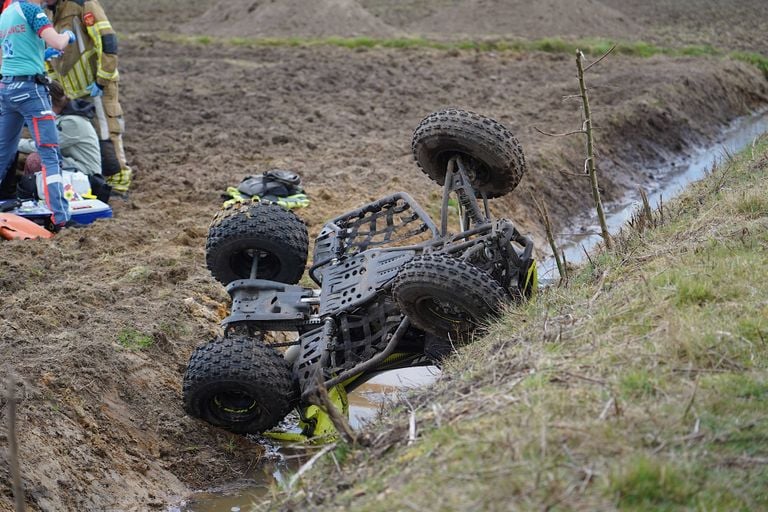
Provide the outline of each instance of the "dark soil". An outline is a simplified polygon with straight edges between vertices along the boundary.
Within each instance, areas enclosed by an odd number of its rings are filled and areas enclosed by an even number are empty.
[[[528,158],[529,170],[518,189],[492,206],[541,241],[542,229],[531,207],[531,192],[546,201],[559,228],[590,200],[585,180],[561,174],[581,172],[584,146],[579,138],[545,138],[533,128],[560,133],[580,128],[578,103],[562,99],[578,92],[572,56],[420,50],[349,50],[333,47],[269,48],[171,43],[156,34],[199,17],[209,6],[206,1],[103,1],[121,35],[121,89],[127,124],[126,149],[138,176],[129,202],[114,202],[115,218],[82,230],[65,231],[50,242],[0,243],[0,287],[4,291],[0,320],[0,374],[12,371],[22,377],[19,431],[28,503],[32,510],[149,510],[194,490],[234,479],[256,466],[262,456],[260,445],[186,417],[182,409],[181,377],[193,348],[218,333],[218,321],[226,315],[227,294],[205,269],[204,248],[208,223],[220,206],[220,192],[249,174],[277,167],[298,170],[313,204],[300,213],[315,236],[324,220],[392,191],[405,189],[435,213],[440,191],[417,168],[410,153],[411,133],[425,115],[449,105],[476,111],[501,121],[519,137]],[[599,139],[601,179],[606,199],[617,198],[629,187],[644,183],[655,165],[714,135],[723,124],[768,102],[768,84],[758,70],[731,60],[610,57],[593,70],[589,78]],[[0,437],[0,511],[11,510],[5,437]],[[245,13],[253,2],[230,2]],[[620,33],[637,22],[625,19],[616,31]]]
[[[603,4],[622,11],[627,17],[644,27],[643,37],[661,44],[674,45],[712,45],[719,48],[767,53],[768,49],[768,2],[761,0],[732,0],[728,1],[708,0],[655,0],[651,1],[625,0],[600,0]]]

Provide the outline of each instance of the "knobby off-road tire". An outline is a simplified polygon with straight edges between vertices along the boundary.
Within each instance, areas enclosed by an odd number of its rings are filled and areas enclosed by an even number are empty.
[[[431,114],[422,120],[414,132],[412,140],[412,150],[417,163],[424,173],[440,185],[444,184],[448,161],[455,155],[461,155],[465,165],[469,170],[473,186],[478,193],[483,192],[490,198],[500,197],[513,190],[519,183],[526,169],[525,159],[521,146],[513,134],[497,121],[472,112],[455,109],[448,109]]]
[[[214,218],[210,227],[206,243],[206,258],[207,266],[214,278],[225,285],[236,280],[249,278],[254,255],[259,255],[257,278],[291,284],[297,284],[304,272],[308,254],[308,234],[306,225],[293,213],[273,203],[256,202],[254,203],[236,203],[221,210]]]
[[[196,349],[191,357],[184,377],[183,388],[185,410],[192,416],[239,434],[260,433],[277,425],[292,410],[294,393],[290,366],[279,352],[248,336],[234,336],[212,341]]]
[[[402,268],[393,284],[392,293],[403,313],[409,317],[413,325],[440,338],[458,342],[464,339],[488,318],[497,314],[509,297],[505,291],[489,274],[466,262],[444,255],[435,254],[416,257]]]

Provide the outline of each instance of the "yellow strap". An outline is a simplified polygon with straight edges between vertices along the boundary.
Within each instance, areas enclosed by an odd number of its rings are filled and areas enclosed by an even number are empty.
[[[286,442],[301,443],[305,443],[308,441],[308,437],[301,433],[286,432],[274,431],[268,431],[263,433],[264,436],[275,440]]]
[[[534,260],[528,270],[523,290],[527,289],[531,285],[532,295],[536,293],[538,289],[538,275],[536,261]]]

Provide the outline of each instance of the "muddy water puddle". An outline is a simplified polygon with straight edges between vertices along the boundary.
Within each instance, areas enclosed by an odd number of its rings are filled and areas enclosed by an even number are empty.
[[[722,132],[715,143],[705,147],[695,148],[691,156],[677,159],[664,166],[647,170],[655,179],[655,184],[646,191],[652,208],[656,209],[658,205],[680,194],[687,185],[702,178],[712,169],[713,165],[744,149],[753,143],[757,137],[768,131],[768,111],[763,111],[737,119]],[[585,251],[590,252],[601,241],[600,230],[595,213],[590,213],[575,218],[567,232],[560,234],[557,243],[560,250],[565,251],[566,260],[571,263],[579,263],[585,259]],[[605,204],[606,220],[611,233],[615,233],[629,220],[640,204],[639,192],[635,190],[628,193],[622,200]],[[550,257],[539,266],[540,282],[546,284],[557,280],[558,276],[554,260]]]
[[[240,481],[216,488],[197,493],[174,505],[167,508],[165,512],[249,512],[258,503],[268,496],[273,488],[290,478],[313,453],[302,449],[298,450],[275,443],[268,445],[268,453],[264,464]],[[349,394],[349,417],[351,426],[357,430],[374,420],[387,403],[396,400],[404,390],[433,384],[440,373],[436,367],[418,367],[381,373]]]

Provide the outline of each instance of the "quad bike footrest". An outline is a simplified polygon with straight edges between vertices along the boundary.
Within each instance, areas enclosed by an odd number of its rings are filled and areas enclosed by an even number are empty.
[[[301,299],[307,299],[313,297],[313,290],[299,286],[258,279],[245,279],[232,282],[226,288],[232,299],[231,313],[222,323],[223,327],[231,324],[249,322],[295,322],[309,319],[311,312],[311,304]]]

